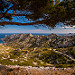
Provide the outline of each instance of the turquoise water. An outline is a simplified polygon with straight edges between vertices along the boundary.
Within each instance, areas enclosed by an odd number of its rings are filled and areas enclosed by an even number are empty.
[[[5,36],[5,35],[12,36],[10,35],[16,34],[16,35],[21,33],[0,33],[0,39],[0,43],[4,43],[1,39],[6,37]],[[32,35],[40,35],[38,36],[45,35],[46,36],[50,34],[51,33],[32,33]],[[60,36],[64,36],[64,34],[57,34]],[[27,34],[29,33],[24,33]]]

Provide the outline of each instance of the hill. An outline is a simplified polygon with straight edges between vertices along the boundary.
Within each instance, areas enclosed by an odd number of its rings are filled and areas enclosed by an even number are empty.
[[[60,48],[62,49],[59,48],[55,49],[51,47],[49,48],[44,48],[46,47],[40,48],[35,48],[21,49],[16,49],[9,46],[6,46],[2,44],[0,46],[0,64],[3,65],[13,65],[26,66],[30,66],[37,67],[41,66],[46,67],[74,67],[75,65],[75,59],[74,61],[75,57],[75,50],[73,50],[74,48],[73,47],[65,48]],[[63,52],[64,50],[65,54]],[[62,53],[59,53],[60,51]],[[58,50],[59,52],[57,52]],[[65,55],[66,53],[66,57]]]
[[[33,37],[33,35],[29,33],[30,34],[26,34],[22,33],[22,34],[15,35],[15,34],[10,36],[6,36],[4,37],[6,38],[2,39],[8,47],[9,46],[16,48],[25,49],[38,47],[39,48],[47,47],[50,48],[48,47],[59,48],[63,48],[75,46],[75,35],[67,36],[59,36],[53,33],[47,36],[41,35],[43,36],[35,35]]]
[[[2,40],[6,43],[2,44],[0,44],[0,64],[3,65],[13,65],[26,66],[41,67],[39,66],[48,67],[58,67],[56,68],[61,67],[59,68],[66,67],[75,67],[75,38],[74,40],[75,36],[75,35],[69,36],[59,36],[55,34],[51,34],[47,36],[41,35],[43,36],[35,35],[34,36],[31,34],[22,34],[24,33],[16,35],[15,34],[10,36],[4,36],[6,37]]]

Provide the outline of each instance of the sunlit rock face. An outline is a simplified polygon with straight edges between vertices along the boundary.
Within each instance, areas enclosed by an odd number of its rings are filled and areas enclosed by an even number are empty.
[[[59,36],[53,33],[47,36],[48,40],[49,39],[57,38]]]
[[[41,35],[43,36],[35,35],[33,37],[33,35],[29,33],[30,34],[26,34],[22,33],[23,34],[14,35],[16,34],[9,36],[5,36],[4,40],[3,38],[2,40],[8,45],[13,47],[16,46],[14,47],[28,48],[41,47],[50,47],[59,48],[70,47],[75,45],[75,34],[70,36],[66,35],[68,36],[59,36],[53,33],[47,36]]]

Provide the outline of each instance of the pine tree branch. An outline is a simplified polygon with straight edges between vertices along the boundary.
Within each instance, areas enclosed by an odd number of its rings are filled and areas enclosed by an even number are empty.
[[[5,11],[5,14],[8,14],[6,13],[14,7],[13,5],[12,7],[11,7]]]
[[[8,14],[10,13],[6,14],[6,16],[28,16],[30,15],[20,14]]]
[[[29,25],[42,24],[44,24],[45,20],[41,20],[43,21],[38,21],[29,23],[25,23],[13,22],[5,22],[7,21],[3,22],[0,22],[1,27],[2,26],[7,25],[18,25],[22,26]]]

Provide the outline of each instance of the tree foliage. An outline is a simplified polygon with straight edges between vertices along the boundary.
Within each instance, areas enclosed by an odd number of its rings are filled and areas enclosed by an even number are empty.
[[[55,27],[55,25],[59,22],[61,22],[67,25],[75,25],[75,0],[62,0],[64,1],[56,0],[0,0],[0,25],[11,25],[9,24],[14,25],[32,25],[39,24],[37,25],[42,24],[44,24],[51,27]],[[20,16],[23,17],[27,18],[28,20],[32,20],[33,22],[28,23],[12,22],[13,16],[20,17]],[[3,20],[5,21],[1,21],[1,19],[8,19],[9,21],[10,22]],[[9,11],[12,10],[12,12]]]

